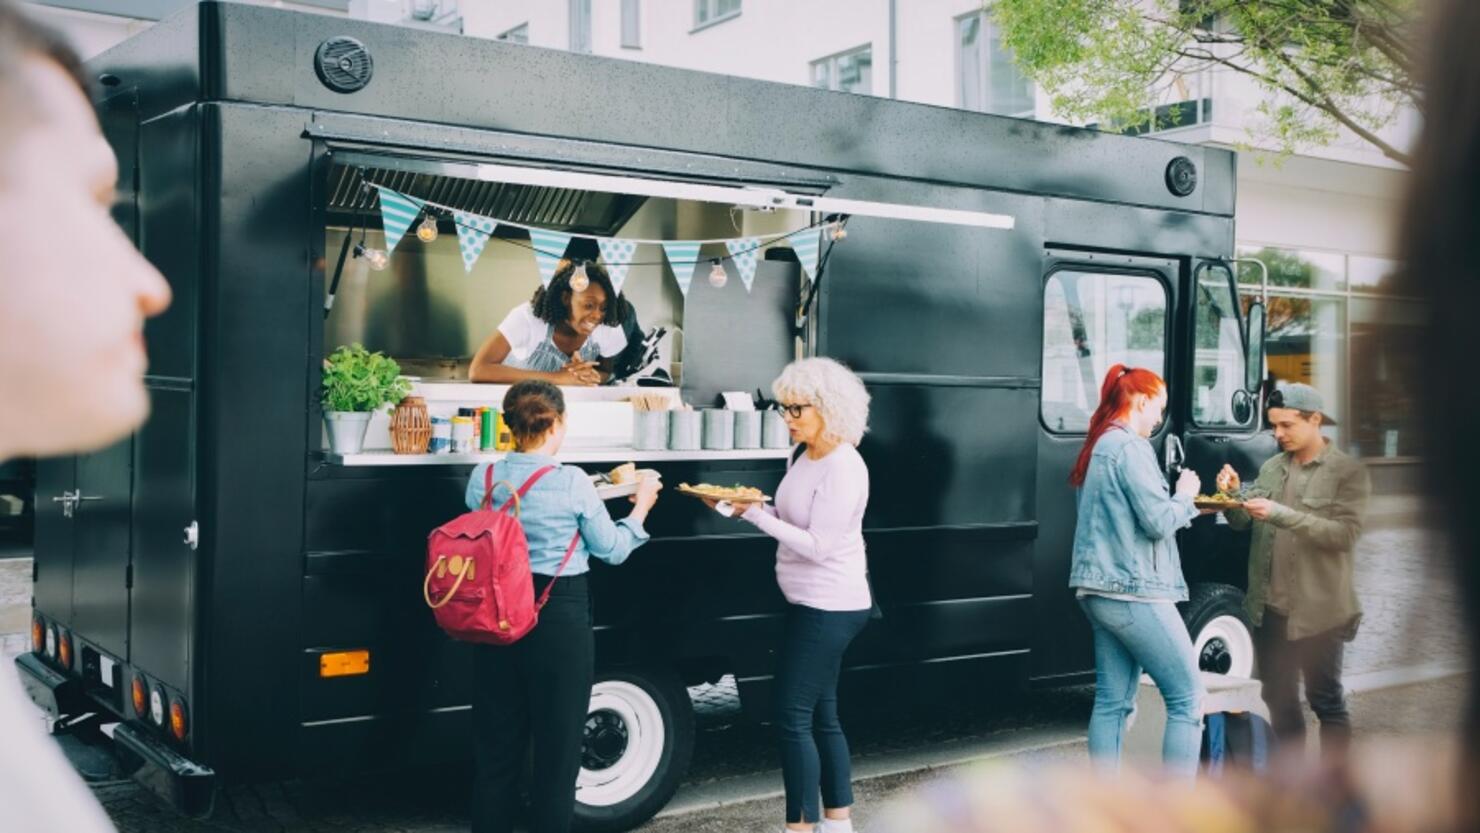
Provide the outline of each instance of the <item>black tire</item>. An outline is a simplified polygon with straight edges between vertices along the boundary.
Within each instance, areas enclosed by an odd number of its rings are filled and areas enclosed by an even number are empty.
[[[688,770],[694,742],[694,721],[692,703],[679,677],[671,671],[633,669],[598,673],[593,687],[592,710],[588,718],[582,770],[578,782],[575,822],[577,830],[601,833],[634,829],[661,810],[673,796]],[[657,726],[643,724],[655,716]]]
[[[1191,586],[1189,600],[1181,606],[1181,612],[1198,655],[1200,670],[1253,678],[1258,670],[1253,637],[1254,631],[1244,607],[1244,593],[1237,588],[1226,584],[1207,583]]]

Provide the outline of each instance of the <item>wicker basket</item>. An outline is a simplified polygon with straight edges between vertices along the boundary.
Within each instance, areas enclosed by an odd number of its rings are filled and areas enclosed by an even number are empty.
[[[422,397],[408,396],[397,405],[393,412],[391,420],[391,437],[393,451],[398,454],[422,454],[427,452],[431,436],[430,419],[425,401]]]

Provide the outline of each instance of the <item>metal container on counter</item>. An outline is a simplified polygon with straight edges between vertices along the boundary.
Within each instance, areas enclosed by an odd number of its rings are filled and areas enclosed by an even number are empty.
[[[734,437],[733,448],[738,449],[759,449],[762,445],[762,429],[763,423],[762,412],[741,410],[734,412]]]
[[[668,449],[680,451],[695,451],[701,448],[702,425],[700,412],[688,410],[669,411]]]
[[[735,423],[733,411],[722,409],[708,409],[703,411],[703,448],[709,450],[731,450],[734,446],[734,429]]]
[[[779,410],[767,410],[763,412],[763,447],[770,449],[786,448],[790,446],[790,433],[784,418]]]
[[[633,413],[633,447],[638,450],[652,451],[665,449],[668,445],[669,411],[663,410],[637,411]]]

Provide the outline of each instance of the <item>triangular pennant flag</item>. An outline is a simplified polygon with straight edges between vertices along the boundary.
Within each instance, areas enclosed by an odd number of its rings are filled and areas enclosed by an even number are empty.
[[[563,258],[572,235],[548,230],[530,228],[529,232],[543,287],[548,287],[559,262]]]
[[[489,218],[457,211],[453,212],[461,254],[466,272],[470,272],[484,249],[489,238],[496,228],[496,222]]]
[[[751,290],[757,268],[759,248],[759,239],[753,237],[725,241],[726,246],[731,255],[731,259],[738,271],[747,293]]]
[[[398,192],[385,188],[379,188],[379,196],[387,254],[392,253],[420,212],[420,206]]]
[[[691,241],[674,241],[661,243],[683,295],[687,295],[699,257],[700,243]]]
[[[604,261],[615,291],[620,294],[635,254],[637,245],[634,241],[617,238],[596,238],[601,257]]]
[[[815,280],[820,250],[820,243],[821,231],[815,227],[790,234],[788,240],[804,271],[808,277]]]

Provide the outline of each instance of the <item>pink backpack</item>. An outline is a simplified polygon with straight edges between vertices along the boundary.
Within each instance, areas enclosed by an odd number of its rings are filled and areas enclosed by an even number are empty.
[[[434,613],[437,624],[453,638],[471,642],[504,645],[513,644],[536,626],[539,611],[547,603],[555,580],[549,582],[537,602],[534,597],[528,543],[519,519],[519,502],[539,479],[556,468],[551,465],[537,470],[516,492],[508,481],[499,481],[513,492],[513,497],[499,509],[492,509],[493,465],[485,470],[485,493],[480,509],[462,515],[434,530],[429,536],[424,598]],[[564,571],[581,537],[577,530],[555,576]]]

